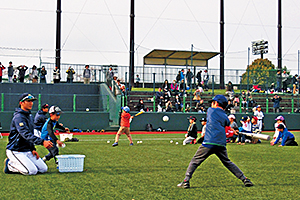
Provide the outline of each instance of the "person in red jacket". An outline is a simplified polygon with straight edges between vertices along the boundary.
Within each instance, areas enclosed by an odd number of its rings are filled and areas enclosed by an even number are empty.
[[[127,106],[123,107],[122,106],[122,111],[121,118],[120,127],[116,135],[115,139],[115,143],[112,145],[113,147],[118,146],[119,137],[120,137],[122,133],[125,133],[127,136],[130,142],[130,146],[134,145],[133,144],[132,138],[130,132],[130,125],[131,119],[134,117],[129,114],[130,110],[131,109]]]
[[[2,82],[2,70],[6,69],[5,68],[0,61],[0,82]]]

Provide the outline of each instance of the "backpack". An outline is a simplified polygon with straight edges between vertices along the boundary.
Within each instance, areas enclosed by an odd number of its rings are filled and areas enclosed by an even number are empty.
[[[146,131],[150,131],[149,132],[153,131],[153,128],[152,124],[148,124],[150,123],[146,124]]]

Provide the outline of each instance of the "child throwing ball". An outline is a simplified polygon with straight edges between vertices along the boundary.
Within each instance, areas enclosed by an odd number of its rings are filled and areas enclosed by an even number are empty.
[[[131,109],[127,106],[123,107],[122,106],[122,111],[121,118],[120,127],[116,135],[115,139],[115,143],[112,145],[113,147],[118,146],[119,137],[120,137],[122,133],[124,133],[126,134],[128,139],[130,142],[130,144],[128,145],[132,146],[133,144],[132,138],[130,132],[130,122],[133,117],[129,114],[130,110]]]

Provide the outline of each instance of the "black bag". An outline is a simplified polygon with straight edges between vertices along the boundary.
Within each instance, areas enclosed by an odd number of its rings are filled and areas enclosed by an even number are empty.
[[[151,131],[149,132],[153,131],[153,128],[152,124],[146,124],[146,131]]]

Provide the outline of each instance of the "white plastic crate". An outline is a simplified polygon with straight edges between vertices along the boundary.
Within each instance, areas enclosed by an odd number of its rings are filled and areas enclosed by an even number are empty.
[[[69,133],[67,134],[60,134],[60,141],[64,142],[66,138],[70,139],[70,141],[73,137],[73,133]]]
[[[55,157],[58,159],[58,166],[59,172],[82,172],[83,170],[84,165],[84,161],[85,155],[59,155]]]

